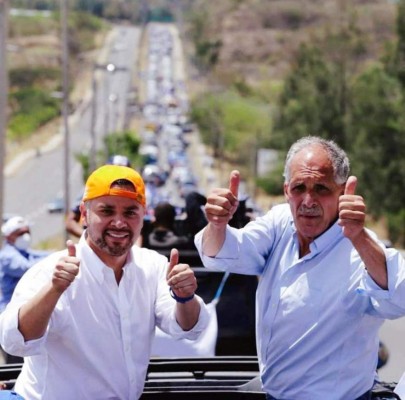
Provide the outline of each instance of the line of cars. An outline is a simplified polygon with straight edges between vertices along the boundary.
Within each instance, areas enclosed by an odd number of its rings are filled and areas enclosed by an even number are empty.
[[[168,200],[178,208],[184,207],[184,198],[189,191],[198,191],[198,182],[192,171],[187,151],[188,143],[188,135],[194,131],[188,119],[188,100],[184,80],[184,75],[180,69],[176,57],[179,50],[172,31],[172,27],[161,24],[150,24],[147,29],[148,44],[146,69],[142,75],[145,97],[142,112],[144,122],[141,134],[142,143],[139,152],[144,156],[145,164],[143,171],[145,170],[144,179],[150,180],[150,171],[154,170],[157,185],[160,189],[150,193],[153,198],[149,199],[152,207],[157,204],[158,200]]]
[[[188,104],[183,74],[180,67],[175,63],[179,61],[179,44],[174,40],[173,27],[169,25],[152,25],[147,28],[148,40],[148,56],[147,69],[143,76],[145,88],[145,103],[142,110],[144,123],[141,134],[142,142],[141,149],[154,150],[147,153],[146,163],[143,169],[143,175],[148,190],[151,170],[155,172],[155,193],[150,192],[149,201],[152,207],[159,200],[167,200],[181,212],[184,210],[185,197],[192,192],[200,192],[198,181],[194,175],[188,150],[191,137],[196,134],[187,118]],[[216,346],[216,355],[248,355],[252,356],[256,355],[254,318],[255,312],[255,292],[257,285],[257,277],[244,277],[232,274],[226,281],[220,300],[216,306],[218,322],[218,334]],[[208,303],[213,300],[224,277],[223,272],[213,272],[201,267],[201,261],[191,238],[192,248],[186,251],[180,249],[180,261],[190,264],[194,269],[198,282],[198,294]],[[167,256],[170,249],[157,249]],[[182,225],[180,215],[177,226],[180,232]],[[151,221],[153,221],[153,212],[151,212]]]

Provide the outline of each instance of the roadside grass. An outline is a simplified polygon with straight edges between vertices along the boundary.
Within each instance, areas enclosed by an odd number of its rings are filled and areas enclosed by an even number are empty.
[[[12,16],[9,26],[9,34],[10,38],[25,36],[31,36],[49,34],[53,31],[57,31],[59,23],[55,16],[51,17],[47,17],[39,15],[34,16]]]
[[[42,141],[41,137],[49,137],[48,129],[58,126],[51,121],[59,121],[61,100],[56,98],[56,94],[61,91],[61,56],[59,16],[53,13],[51,17],[37,16],[30,17],[22,16],[14,16],[10,19],[9,42],[12,49],[8,54],[7,63],[9,67],[9,102],[7,140],[7,153],[6,158],[10,159],[17,151],[31,145],[37,148]],[[94,58],[95,51],[103,41],[109,27],[108,23],[88,14],[78,14],[72,12],[69,17],[69,29],[70,33],[69,44],[69,66],[71,87],[70,104],[72,108],[83,99],[82,89],[78,90],[77,86],[83,87],[83,78],[88,76],[93,64],[90,59]]]

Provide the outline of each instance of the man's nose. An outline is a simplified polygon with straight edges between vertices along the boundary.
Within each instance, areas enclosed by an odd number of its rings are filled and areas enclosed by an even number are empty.
[[[313,207],[316,203],[316,199],[315,198],[312,194],[311,192],[306,192],[304,195],[302,204],[306,207],[309,208]]]
[[[118,228],[121,228],[127,225],[125,218],[121,215],[117,215],[119,214],[115,215],[112,221],[113,225]]]

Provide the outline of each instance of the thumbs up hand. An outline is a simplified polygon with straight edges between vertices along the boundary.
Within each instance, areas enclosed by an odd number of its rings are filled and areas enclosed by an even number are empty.
[[[357,183],[357,178],[354,176],[350,176],[345,184],[344,194],[339,197],[339,218],[338,223],[342,228],[344,236],[353,241],[364,229],[366,216],[366,208],[364,200],[361,196],[355,194]]]
[[[60,258],[56,264],[52,278],[52,284],[54,288],[57,292],[62,293],[67,289],[74,280],[77,275],[79,271],[80,261],[76,256],[76,249],[74,244],[70,239],[66,243],[68,255]]]
[[[186,298],[192,296],[195,292],[197,288],[197,281],[195,277],[194,272],[188,264],[179,264],[179,253],[177,249],[172,249],[170,255],[167,274],[166,278],[168,284],[172,290],[175,295],[182,298]]]
[[[207,220],[214,225],[219,226],[225,226],[230,221],[238,206],[238,194],[240,179],[239,171],[233,170],[230,175],[229,186],[228,188],[218,188],[214,189],[207,198],[207,202],[205,206],[205,209]]]

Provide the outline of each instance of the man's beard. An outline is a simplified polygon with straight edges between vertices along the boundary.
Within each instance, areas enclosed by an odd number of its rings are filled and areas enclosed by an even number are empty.
[[[132,246],[133,244],[133,235],[130,231],[129,233],[128,231],[129,235],[128,241],[126,245],[118,244],[113,245],[109,245],[105,239],[106,235],[105,233],[95,241],[96,245],[101,249],[108,253],[109,255],[114,256],[121,256],[127,253]]]

